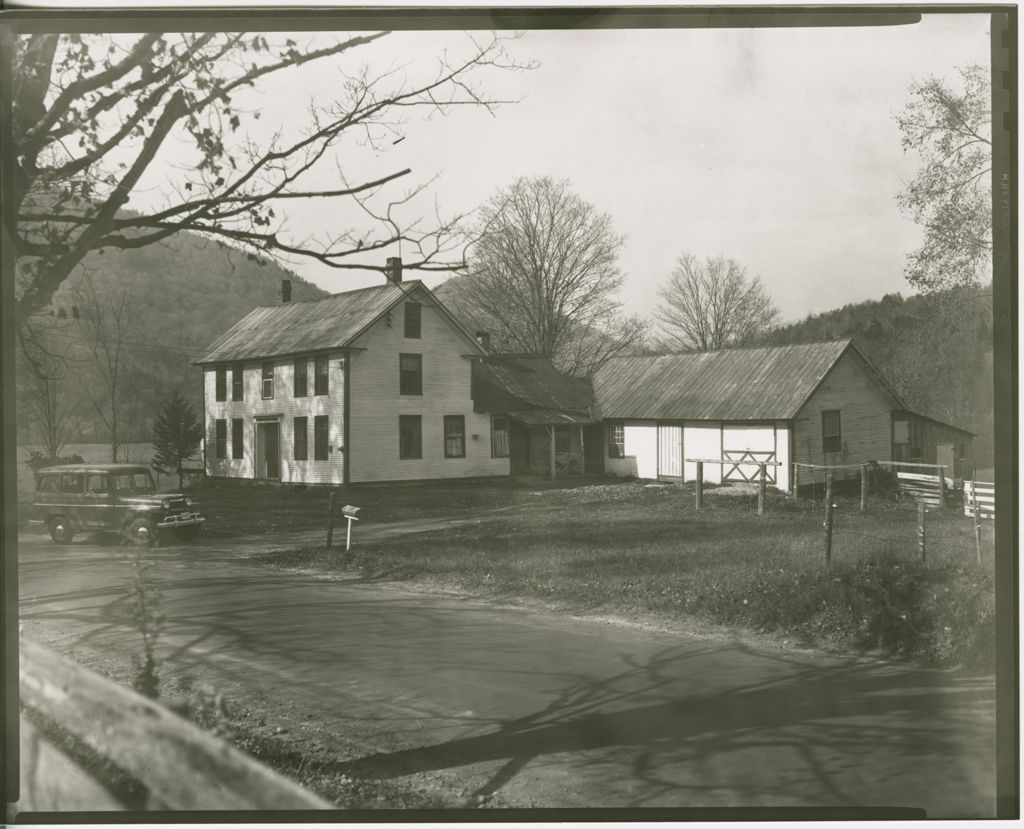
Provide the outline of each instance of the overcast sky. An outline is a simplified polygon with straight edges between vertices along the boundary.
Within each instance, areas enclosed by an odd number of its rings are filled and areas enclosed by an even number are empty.
[[[528,31],[509,48],[517,58],[538,63],[532,71],[481,75],[480,82],[494,96],[522,99],[491,114],[470,108],[424,122],[414,116],[401,129],[406,138],[381,156],[352,145],[343,149],[350,176],[411,167],[418,182],[439,175],[419,211],[438,205],[445,214],[467,212],[519,175],[549,175],[570,180],[578,194],[611,216],[615,230],[627,237],[620,264],[626,280],[622,300],[628,310],[647,315],[680,252],[730,256],[762,279],[786,320],[896,291],[909,292],[902,273],[905,254],[917,245],[920,231],[900,213],[894,198],[914,172],[918,160],[903,153],[894,117],[907,101],[910,83],[934,75],[955,79],[957,66],[989,63],[988,15],[926,15],[918,25],[870,28],[794,29]],[[274,127],[302,124],[308,100],[328,101],[340,84],[338,71],[315,67],[293,71],[259,93],[260,121],[248,123],[255,136]],[[375,67],[394,60],[422,70],[445,45],[457,52],[467,44],[461,32],[391,34],[357,56]],[[291,202],[291,225],[324,236],[345,226],[353,217],[318,204],[303,208]],[[306,263],[295,265],[300,275],[333,292],[374,283],[381,277]]]

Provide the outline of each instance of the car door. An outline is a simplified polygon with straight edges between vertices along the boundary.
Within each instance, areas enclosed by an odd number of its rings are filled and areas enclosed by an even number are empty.
[[[86,505],[84,493],[84,475],[80,472],[61,472],[58,483],[60,500],[63,505],[63,512],[73,528],[84,528],[89,526],[87,515],[89,511]]]
[[[83,519],[87,522],[86,526],[95,529],[105,529],[112,522],[114,509],[111,505],[111,491],[109,477],[106,473],[90,473],[85,476],[85,490],[83,496]]]

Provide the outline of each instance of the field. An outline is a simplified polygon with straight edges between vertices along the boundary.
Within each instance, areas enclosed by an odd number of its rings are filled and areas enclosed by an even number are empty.
[[[396,581],[509,601],[530,600],[576,613],[613,615],[648,623],[675,625],[685,622],[775,636],[789,641],[939,664],[972,662],[981,667],[990,664],[994,620],[992,531],[984,527],[980,563],[977,559],[972,523],[954,510],[927,513],[925,561],[920,560],[915,507],[872,500],[867,515],[859,514],[857,499],[837,498],[831,565],[825,566],[821,502],[793,502],[779,494],[770,497],[766,516],[757,516],[754,495],[725,488],[709,492],[704,511],[694,509],[691,486],[644,486],[636,483],[546,490],[476,487],[468,490],[463,508],[486,506],[496,500],[515,509],[482,517],[472,525],[406,535],[356,546],[346,557],[311,547],[268,555],[265,562],[278,566],[357,571],[363,578]],[[394,501],[379,506],[387,520],[436,509],[455,488],[430,489],[435,506],[424,505],[407,487],[384,490]]]

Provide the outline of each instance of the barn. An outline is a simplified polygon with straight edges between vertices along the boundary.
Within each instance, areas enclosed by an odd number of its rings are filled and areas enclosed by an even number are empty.
[[[738,348],[714,352],[612,358],[593,376],[594,414],[604,422],[607,474],[674,481],[695,479],[697,459],[714,462],[704,464],[704,480],[714,483],[755,479],[760,463],[766,463],[769,481],[783,491],[792,487],[792,463],[850,467],[848,475],[856,476],[856,465],[874,461],[900,460],[895,424],[920,420],[887,384],[850,339],[776,347]],[[969,458],[971,434],[931,420],[935,426],[955,430],[960,439],[954,453]],[[800,484],[824,479],[823,469],[801,471]]]

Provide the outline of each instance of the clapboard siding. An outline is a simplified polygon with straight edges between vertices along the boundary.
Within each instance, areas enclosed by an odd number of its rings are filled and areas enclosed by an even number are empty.
[[[847,350],[797,415],[794,431],[795,462],[825,465],[859,464],[871,461],[887,461],[891,459],[891,405],[869,373],[868,369],[854,350]],[[825,453],[823,449],[822,412],[837,409],[840,413],[841,451]],[[800,484],[824,480],[825,470],[800,469]],[[836,471],[836,478],[856,477],[859,472],[855,469]]]
[[[351,364],[350,437],[350,481],[357,482],[425,479],[505,475],[510,473],[509,458],[491,458],[491,415],[474,412],[471,391],[470,345],[458,335],[441,312],[427,304],[422,307],[421,338],[404,338],[404,311],[401,305],[377,321],[353,344],[364,350],[354,352]],[[422,419],[422,459],[399,459],[399,415],[420,415]],[[422,354],[422,395],[399,394],[399,354]],[[444,415],[464,415],[466,458],[444,458]]]
[[[294,358],[274,360],[274,395],[272,399],[262,400],[262,363],[243,363],[243,401],[232,401],[231,366],[227,372],[227,401],[216,402],[216,369],[211,366],[204,369],[206,471],[209,476],[255,478],[256,417],[280,416],[280,439],[281,481],[291,483],[339,484],[343,482],[345,457],[343,449],[344,437],[344,352],[336,351],[328,354],[329,378],[328,395],[314,396],[314,354],[300,359],[307,359],[308,396],[296,398],[294,394]],[[314,437],[313,417],[321,415],[328,416],[328,460],[313,461]],[[308,417],[308,461],[294,460],[294,438],[293,417]],[[231,422],[235,417],[243,420],[243,459],[231,459]],[[218,460],[216,456],[215,421],[222,418],[227,420],[227,458]]]

